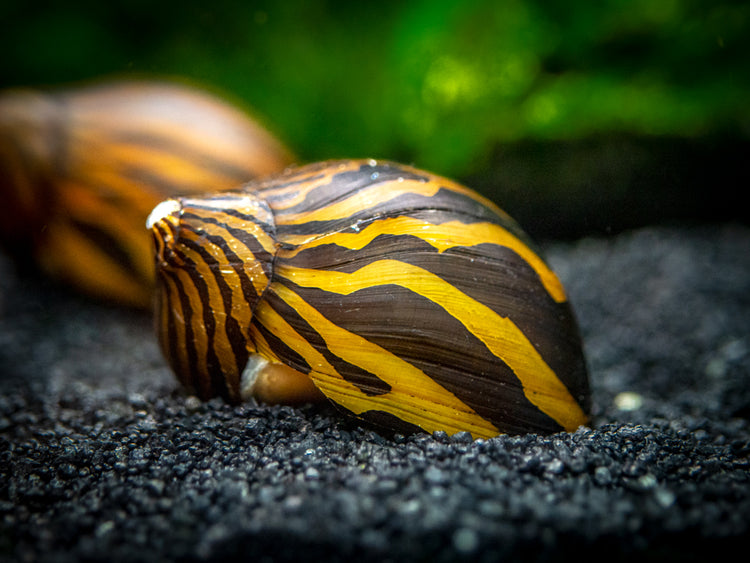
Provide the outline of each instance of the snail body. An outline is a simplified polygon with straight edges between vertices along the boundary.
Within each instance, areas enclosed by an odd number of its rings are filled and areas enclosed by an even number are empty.
[[[139,307],[150,306],[154,279],[151,243],[142,226],[153,206],[169,196],[230,188],[254,178],[283,169],[291,161],[287,150],[247,114],[213,95],[191,87],[163,82],[120,80],[57,91],[10,90],[0,94],[0,189],[5,203],[0,208],[0,242],[11,254],[39,265],[42,270],[93,295]]]
[[[157,268],[156,325],[162,350],[178,377],[189,390],[205,399],[218,395],[233,403],[259,394],[278,402],[321,394],[359,417],[399,429],[401,423],[428,431],[469,432],[476,438],[508,433],[572,431],[588,421],[590,393],[579,333],[562,285],[515,222],[495,205],[473,191],[447,179],[403,165],[363,160],[319,162],[245,185],[242,190],[167,200],[155,208],[147,221],[155,240]]]

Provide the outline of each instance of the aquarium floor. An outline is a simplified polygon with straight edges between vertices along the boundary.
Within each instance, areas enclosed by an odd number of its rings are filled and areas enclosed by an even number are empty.
[[[750,229],[732,224],[697,228],[655,227],[612,236],[546,245],[547,255],[565,284],[580,321],[590,369],[595,411],[591,426],[570,434],[507,436],[473,442],[465,435],[384,435],[342,417],[331,407],[228,406],[220,401],[202,403],[181,393],[158,351],[149,316],[92,303],[33,275],[20,273],[4,258],[0,267],[0,560],[39,562],[108,561],[481,561],[512,560],[549,561],[601,557],[609,561],[703,560],[747,543],[750,518]]]

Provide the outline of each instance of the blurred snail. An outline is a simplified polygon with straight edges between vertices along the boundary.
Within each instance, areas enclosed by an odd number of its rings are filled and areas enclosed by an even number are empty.
[[[588,378],[577,325],[561,283],[514,221],[494,204],[473,191],[447,179],[410,167],[388,162],[349,160],[312,164],[253,182],[236,191],[168,199],[154,208],[147,222],[155,242],[157,269],[156,324],[161,347],[175,373],[188,390],[204,399],[218,395],[233,403],[252,397],[270,403],[288,403],[326,398],[359,417],[397,430],[418,427],[426,431],[469,432],[476,438],[508,433],[572,431],[587,423],[590,400]]]
[[[240,110],[210,94],[183,85],[144,81],[114,81],[61,91],[9,90],[0,94],[0,192],[4,201],[0,211],[0,242],[14,257],[34,261],[46,272],[93,295],[140,307],[150,306],[153,289],[153,259],[149,237],[143,226],[149,212],[158,202],[170,196],[225,189],[282,169],[290,162],[290,154],[269,133]]]

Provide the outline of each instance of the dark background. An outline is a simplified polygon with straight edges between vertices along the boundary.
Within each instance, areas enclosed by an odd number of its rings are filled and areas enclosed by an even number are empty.
[[[389,158],[466,181],[501,204],[536,237],[574,237],[590,233],[612,233],[645,224],[745,219],[738,194],[750,179],[744,162],[750,134],[750,108],[746,95],[750,81],[750,6],[745,2],[694,0],[604,2],[510,0],[353,2],[332,0],[264,2],[170,0],[158,3],[136,0],[125,3],[76,0],[61,3],[5,1],[0,32],[0,86],[51,86],[115,75],[171,77],[213,89],[249,109],[295,151],[300,162],[342,157]]]

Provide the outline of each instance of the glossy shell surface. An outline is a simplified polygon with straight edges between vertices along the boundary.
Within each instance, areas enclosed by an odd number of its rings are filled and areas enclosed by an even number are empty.
[[[149,221],[156,247],[158,278],[156,318],[161,347],[177,375],[190,391],[204,398],[219,395],[230,401],[240,401],[243,375],[249,359],[260,356],[271,364],[282,364],[308,376],[326,397],[359,417],[397,428],[402,424],[451,434],[464,430],[479,438],[508,433],[571,431],[588,422],[590,391],[577,323],[560,282],[516,223],[493,203],[463,185],[414,168],[388,162],[349,160],[326,162],[295,168],[232,192],[170,200],[157,207]]]

